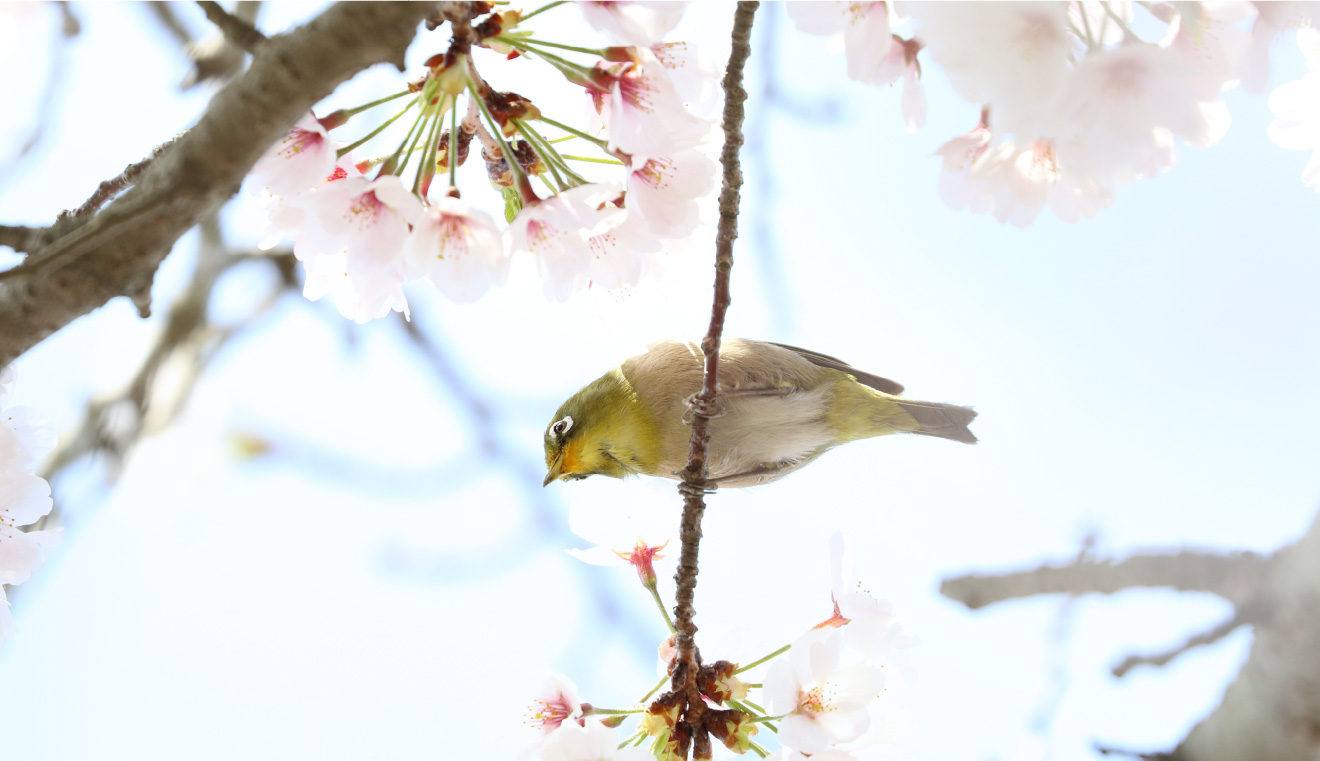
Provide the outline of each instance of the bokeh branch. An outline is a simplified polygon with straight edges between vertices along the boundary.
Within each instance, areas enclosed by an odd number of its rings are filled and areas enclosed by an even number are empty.
[[[336,86],[373,64],[387,62],[403,68],[403,56],[421,21],[435,10],[432,3],[347,3],[335,5],[304,26],[272,39],[254,58],[251,68],[219,91],[198,123],[145,171],[139,182],[82,224],[45,244],[17,268],[23,272],[0,283],[0,323],[7,327],[0,335],[0,366],[6,365],[44,338],[116,296],[130,296],[144,310],[156,269],[180,236],[237,192],[245,175],[269,145]]]
[[[1067,565],[1001,575],[970,575],[944,580],[941,593],[974,609],[1000,601],[1044,594],[1111,593],[1130,588],[1157,587],[1216,594],[1234,605],[1234,613],[1223,622],[1163,653],[1129,658],[1113,670],[1118,677],[1138,664],[1163,665],[1189,649],[1218,641],[1246,623],[1253,627],[1255,639],[1249,656],[1216,709],[1189,732],[1173,751],[1147,754],[1107,749],[1103,752],[1171,761],[1238,761],[1242,759],[1268,759],[1272,761],[1313,761],[1320,753],[1320,639],[1320,515],[1299,541],[1267,556],[1254,553],[1218,554],[1192,551],[1134,556],[1119,562],[1080,561]]]
[[[733,24],[731,52],[723,82],[725,100],[723,118],[724,143],[721,155],[723,183],[719,200],[720,217],[717,232],[713,307],[708,332],[701,345],[706,359],[703,388],[692,399],[692,428],[689,459],[679,489],[684,498],[684,509],[680,527],[681,551],[675,578],[677,583],[675,614],[676,639],[678,655],[672,683],[674,692],[687,700],[683,720],[690,734],[694,758],[710,758],[711,746],[702,721],[704,704],[698,688],[693,598],[696,582],[707,471],[706,463],[710,421],[717,413],[719,351],[726,312],[731,302],[729,285],[737,227],[742,176],[739,161],[739,151],[743,143],[744,102],[747,96],[743,83],[743,71],[750,52],[750,34],[758,2],[739,2]]]
[[[1048,594],[1115,593],[1125,589],[1144,587],[1168,587],[1181,591],[1214,593],[1233,603],[1245,602],[1258,587],[1268,568],[1268,558],[1249,552],[1225,554],[1185,550],[1180,552],[1137,555],[1116,562],[1112,560],[1082,560],[1061,566],[1047,566],[1027,571],[993,575],[969,575],[945,579],[941,585],[941,594],[975,609],[1006,600]]]

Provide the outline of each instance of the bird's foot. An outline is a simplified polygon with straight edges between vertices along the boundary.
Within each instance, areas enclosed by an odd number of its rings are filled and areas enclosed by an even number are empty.
[[[692,483],[682,480],[678,487],[679,492],[685,497],[701,497],[708,494],[714,493],[718,485],[713,481],[707,480],[702,482]],[[681,479],[684,471],[676,471],[675,475]]]
[[[686,401],[687,408],[682,419],[684,425],[691,425],[696,416],[712,419],[722,416],[724,412],[719,403],[719,398],[712,400],[705,399],[699,392],[688,397]]]

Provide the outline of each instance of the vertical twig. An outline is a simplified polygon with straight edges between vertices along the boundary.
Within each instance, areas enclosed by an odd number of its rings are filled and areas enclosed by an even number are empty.
[[[704,706],[696,685],[697,672],[693,599],[698,569],[698,554],[706,486],[709,424],[717,408],[719,351],[726,312],[731,302],[729,287],[733,244],[736,237],[742,177],[739,162],[739,151],[743,143],[744,102],[747,95],[742,83],[744,66],[750,54],[750,32],[758,2],[739,2],[733,25],[731,54],[723,81],[725,100],[723,118],[724,143],[721,155],[723,183],[719,201],[720,218],[717,231],[713,306],[709,330],[701,345],[705,358],[705,373],[703,387],[692,399],[692,428],[689,459],[679,489],[684,498],[684,510],[680,528],[681,550],[676,577],[677,587],[675,613],[678,657],[672,684],[674,691],[685,697],[684,720],[692,730],[693,749],[697,758],[709,757],[709,740],[702,729],[701,716]]]

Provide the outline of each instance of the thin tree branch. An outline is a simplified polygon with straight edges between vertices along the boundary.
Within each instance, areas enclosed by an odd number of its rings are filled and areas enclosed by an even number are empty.
[[[1242,615],[1236,614],[1212,628],[1192,636],[1173,648],[1160,652],[1142,655],[1130,655],[1111,669],[1115,677],[1121,678],[1138,665],[1163,666],[1189,650],[1217,642],[1248,622]]]
[[[719,200],[720,220],[717,227],[714,294],[709,330],[701,345],[706,359],[703,388],[692,399],[692,428],[689,459],[679,489],[684,498],[684,509],[680,528],[681,552],[675,577],[677,585],[675,616],[676,639],[678,655],[672,683],[673,690],[686,700],[683,720],[689,728],[695,758],[710,758],[710,741],[703,724],[704,705],[698,687],[693,598],[696,582],[706,479],[710,421],[717,413],[719,351],[726,313],[731,301],[729,285],[737,227],[742,176],[739,161],[739,151],[743,143],[744,102],[748,96],[743,86],[743,71],[750,52],[750,34],[758,2],[738,2],[732,33],[732,49],[723,82],[725,97],[723,120],[724,142],[721,157],[723,184]]]
[[[1027,571],[998,575],[970,575],[945,579],[940,590],[943,595],[975,609],[1006,600],[1045,594],[1114,593],[1125,589],[1144,587],[1170,587],[1181,591],[1210,592],[1236,604],[1246,603],[1256,592],[1269,569],[1269,559],[1256,553],[1244,552],[1225,554],[1185,550],[1172,554],[1135,555],[1121,561],[1081,561],[1058,567],[1048,566]]]
[[[74,248],[79,252],[25,277],[13,277],[0,285],[0,367],[71,321],[119,295],[135,296],[142,307],[156,269],[182,234],[236,193],[252,164],[292,124],[340,83],[375,63],[390,62],[403,69],[403,56],[422,19],[434,12],[432,3],[380,3],[345,3],[333,6],[306,25],[263,46],[248,71],[219,90],[199,122],[168,151],[148,167],[138,183],[76,229],[79,240],[70,246],[55,239],[49,245]]]
[[[217,27],[228,41],[250,54],[255,54],[261,45],[267,43],[267,37],[259,31],[248,21],[226,11],[216,2],[205,0],[200,0],[198,4],[204,12],[208,20]]]

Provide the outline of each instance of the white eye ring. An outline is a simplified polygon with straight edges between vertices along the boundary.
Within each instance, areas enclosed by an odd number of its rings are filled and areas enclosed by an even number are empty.
[[[550,433],[556,438],[561,437],[571,429],[574,422],[572,416],[565,416],[564,418],[554,423],[550,428]]]

